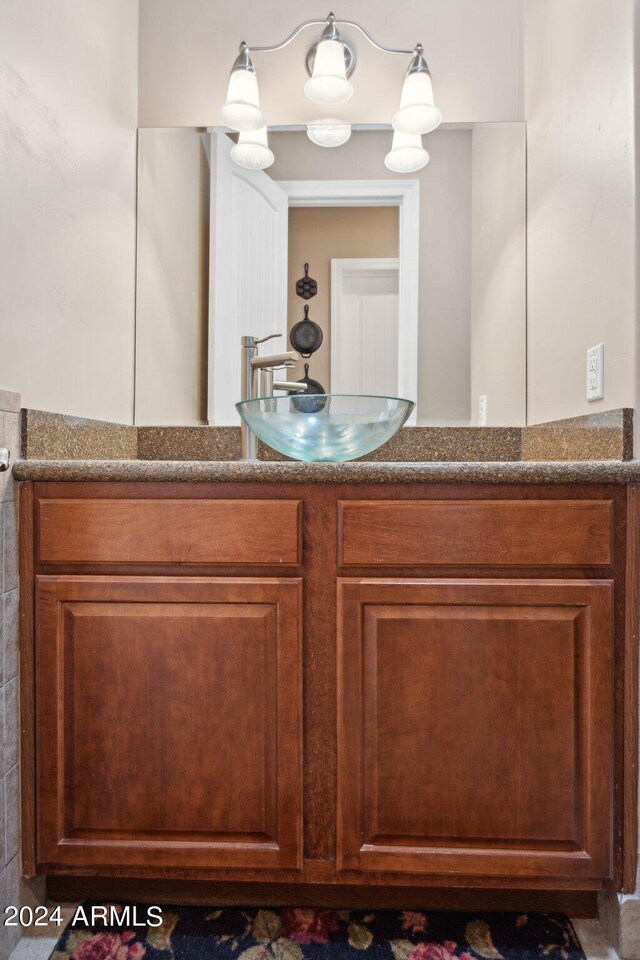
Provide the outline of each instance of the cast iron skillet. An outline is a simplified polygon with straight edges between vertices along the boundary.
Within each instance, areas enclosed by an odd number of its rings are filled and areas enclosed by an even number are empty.
[[[309,318],[309,306],[305,304],[304,311],[304,319],[295,324],[290,333],[290,340],[292,348],[299,352],[303,357],[308,358],[322,345],[323,339],[323,334],[320,326]]]
[[[302,394],[292,395],[291,402],[296,411],[300,413],[317,413],[322,411],[326,403],[325,389],[318,381],[313,379],[308,376],[309,368],[309,363],[304,364],[305,377],[297,382],[307,384],[307,390]]]

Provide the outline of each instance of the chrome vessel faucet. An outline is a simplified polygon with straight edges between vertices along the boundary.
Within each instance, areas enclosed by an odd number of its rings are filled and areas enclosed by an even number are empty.
[[[285,369],[293,367],[299,356],[296,352],[291,351],[259,357],[258,352],[259,344],[281,337],[283,334],[273,334],[262,338],[247,336],[241,337],[241,401],[250,400],[260,397],[272,397],[274,389],[297,393],[306,391],[308,385],[301,383],[274,380],[273,374],[276,369]],[[243,421],[241,426],[242,446],[242,460],[257,460],[257,438]]]

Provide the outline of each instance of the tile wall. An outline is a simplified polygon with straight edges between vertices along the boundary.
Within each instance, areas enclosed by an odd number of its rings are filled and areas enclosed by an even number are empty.
[[[18,604],[18,550],[17,546],[18,510],[16,488],[10,471],[0,474],[0,616],[0,957],[7,957],[20,935],[20,928],[7,928],[2,924],[6,904],[19,904],[21,896],[20,842],[19,719]],[[0,390],[0,447],[9,447],[12,462],[20,456],[20,398],[18,394]]]

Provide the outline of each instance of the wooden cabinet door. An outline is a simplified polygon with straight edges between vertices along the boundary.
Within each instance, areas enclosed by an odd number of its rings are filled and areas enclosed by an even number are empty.
[[[300,617],[301,581],[292,579],[54,576],[37,578],[37,623],[38,849],[40,866],[73,867],[300,867],[302,859],[302,781]]]
[[[338,867],[342,870],[381,871],[511,878],[557,878],[585,882],[612,876],[612,581],[401,580],[340,580],[339,585],[339,748]]]

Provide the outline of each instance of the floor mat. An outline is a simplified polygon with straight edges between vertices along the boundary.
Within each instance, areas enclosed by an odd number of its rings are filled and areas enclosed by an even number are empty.
[[[51,960],[257,960],[325,960],[330,957],[351,960],[503,960],[586,960],[569,918],[555,914],[475,913],[400,911],[360,911],[290,907],[269,908],[156,906],[112,904],[82,904],[58,941]]]

